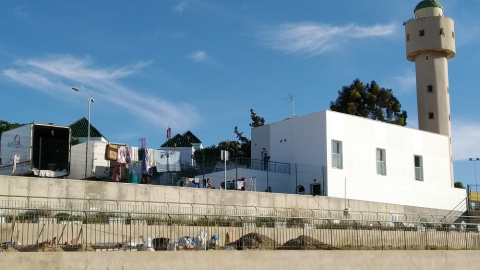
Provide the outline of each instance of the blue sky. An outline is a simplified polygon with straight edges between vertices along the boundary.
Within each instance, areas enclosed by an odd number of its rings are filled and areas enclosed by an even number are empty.
[[[294,96],[295,115],[303,115],[329,108],[330,101],[335,100],[341,87],[350,84],[356,77],[365,82],[376,81],[383,87],[390,88],[408,113],[408,127],[417,128],[417,120],[414,64],[406,60],[403,22],[413,17],[413,10],[419,0],[397,1],[366,0],[362,1],[328,0],[278,1],[274,0],[218,1],[177,1],[77,0],[23,1],[0,1],[0,85],[1,93],[0,120],[22,123],[36,122],[68,125],[88,114],[87,98],[70,88],[77,86],[96,101],[91,106],[91,122],[111,141],[138,146],[140,137],[148,138],[148,147],[157,148],[166,140],[166,127],[171,126],[173,135],[190,130],[207,146],[226,140],[235,140],[234,126],[250,137],[250,108],[269,123],[282,120],[292,115],[293,106],[289,96]],[[480,66],[480,20],[477,13],[480,8],[480,1],[451,0],[442,2],[445,16],[455,19],[457,56],[449,62],[449,70],[455,178],[465,184],[475,184],[473,162],[467,162],[469,157],[480,157],[480,89],[476,88]]]

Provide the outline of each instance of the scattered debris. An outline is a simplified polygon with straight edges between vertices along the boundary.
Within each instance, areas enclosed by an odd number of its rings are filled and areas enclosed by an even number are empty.
[[[152,239],[151,237],[147,237],[147,239],[142,245],[137,248],[137,251],[155,251],[155,250],[152,245]]]
[[[159,238],[154,238],[152,241],[153,247],[156,251],[163,250],[167,250],[170,240],[169,238],[161,237]]]
[[[294,239],[289,240],[282,245],[280,245],[272,239],[264,235],[256,233],[250,233],[241,237],[236,241],[228,243],[223,249],[228,250],[234,249],[241,250],[253,249],[264,250],[271,250],[275,249],[282,250],[338,250],[340,249],[309,236],[302,235]],[[37,245],[33,245],[17,247],[9,246],[0,249],[0,252],[55,252],[95,251],[94,247],[90,245],[85,246],[80,244],[74,245],[65,245],[59,246],[52,243],[44,242]],[[177,250],[177,246],[182,246],[181,250],[192,250],[195,245],[195,240],[191,237],[180,237],[180,243],[175,243],[169,243],[169,238],[162,238],[149,239],[142,245],[144,249],[140,248],[138,250]],[[197,239],[198,242],[202,242],[202,250],[207,249],[206,235]],[[209,249],[221,248],[216,244],[218,240],[212,239],[212,245]],[[170,247],[171,244],[175,245],[175,247]],[[204,241],[198,241],[200,239]]]

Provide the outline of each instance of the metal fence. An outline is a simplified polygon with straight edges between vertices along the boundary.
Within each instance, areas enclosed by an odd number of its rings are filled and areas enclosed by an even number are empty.
[[[39,209],[51,211],[73,211],[77,212],[88,211],[140,213],[162,213],[180,215],[198,215],[231,216],[260,217],[304,217],[322,219],[330,219],[373,220],[373,221],[411,223],[420,222],[450,224],[456,222],[461,214],[467,210],[465,207],[465,200],[460,203],[456,208],[445,215],[436,215],[425,213],[419,214],[388,212],[376,212],[344,210],[331,210],[322,208],[319,204],[317,209],[286,208],[276,207],[264,207],[244,205],[245,206],[224,204],[219,205],[215,204],[188,203],[157,201],[152,200],[147,202],[131,200],[113,200],[103,199],[65,198],[59,197],[55,198],[36,196],[6,196],[0,195],[0,215],[8,209]]]
[[[289,174],[291,173],[290,164],[281,162],[267,161],[255,159],[241,157],[231,158],[228,162],[227,160],[226,166],[227,170],[230,170],[238,168],[246,168],[254,170],[266,171],[282,173]],[[202,165],[201,163],[199,166],[199,172],[208,173],[223,171],[225,167],[222,162],[214,162],[214,163]]]
[[[135,250],[146,246],[150,239],[154,250],[163,250],[180,248],[221,249],[401,249],[480,249],[480,225],[476,223],[459,223],[447,224],[435,221],[436,217],[426,218],[413,215],[393,216],[372,213],[368,214],[333,212],[323,212],[289,209],[236,209],[232,207],[199,207],[177,204],[143,208],[139,207],[134,211],[111,210],[111,207],[96,208],[84,203],[83,209],[38,207],[41,203],[35,203],[37,207],[26,207],[19,202],[15,206],[3,204],[0,208],[0,241],[4,248],[10,247],[22,251],[39,251],[55,247],[65,250]],[[199,241],[201,233],[206,234],[204,243]]]

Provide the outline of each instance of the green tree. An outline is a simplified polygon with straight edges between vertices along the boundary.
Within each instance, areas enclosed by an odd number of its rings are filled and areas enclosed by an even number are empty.
[[[0,121],[0,134],[5,131],[7,131],[18,127],[22,125],[18,123],[11,123],[1,120]]]
[[[220,161],[221,155],[221,150],[228,150],[230,158],[240,157],[244,157],[244,154],[242,150],[238,141],[232,141],[226,140],[228,141],[221,141],[217,146],[213,145],[209,147],[199,150],[195,151],[194,156],[195,161],[199,164],[205,162],[206,164],[215,163]]]
[[[195,151],[194,158],[198,165],[204,162],[207,164],[216,162],[220,160],[220,154],[221,150],[225,150],[229,151],[229,156],[233,158],[238,157],[242,157],[251,158],[251,140],[244,136],[244,132],[240,132],[237,126],[233,129],[237,139],[236,141],[221,141],[217,146],[213,145],[209,147],[199,150]],[[251,115],[252,123],[248,124],[252,127],[263,126],[265,121],[264,118],[259,116],[251,109],[250,111]]]
[[[229,156],[232,158],[241,156],[240,145],[238,141],[232,141],[226,140],[228,141],[223,141],[218,144],[218,148],[221,150],[226,150],[229,152]]]
[[[455,182],[454,185],[455,188],[465,189],[465,188],[462,182],[458,181],[459,182]]]
[[[407,112],[401,109],[401,105],[397,98],[392,94],[392,90],[381,87],[374,81],[369,84],[362,83],[359,79],[355,79],[351,85],[342,87],[342,90],[338,91],[338,98],[330,103],[330,110],[355,115],[394,124],[406,126]]]
[[[237,141],[239,142],[239,147],[236,158],[237,157],[245,157],[250,158],[251,156],[251,140],[242,134],[244,133],[239,131],[237,126],[235,126],[234,131],[237,137]],[[263,126],[265,122],[264,118],[259,116],[255,113],[253,109],[250,110],[252,123],[249,124],[250,127],[256,127]]]
[[[239,142],[239,147],[238,156],[241,157],[245,157],[250,158],[251,156],[251,140],[244,136],[243,137],[243,132],[239,132],[237,126],[235,126],[234,133],[235,133],[237,137],[237,141]]]
[[[215,163],[220,160],[220,149],[216,146],[215,145],[211,145],[211,146],[203,148],[203,149],[195,151],[194,156],[194,158],[197,164],[201,164],[204,163],[208,164]]]
[[[263,117],[258,116],[254,111],[253,109],[250,110],[251,114],[251,118],[252,122],[253,123],[249,124],[252,128],[253,127],[263,126],[265,121]]]

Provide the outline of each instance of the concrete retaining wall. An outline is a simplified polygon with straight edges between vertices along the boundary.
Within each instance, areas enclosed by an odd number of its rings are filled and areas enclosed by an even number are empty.
[[[441,270],[464,269],[477,269],[480,258],[477,251],[197,251],[157,252],[118,252],[87,252],[27,253],[12,252],[2,254],[2,269],[69,269],[73,270],[80,269],[189,269],[247,269],[254,270],[273,269],[277,270],[286,269],[318,269],[343,270],[347,269],[366,270],[377,270],[432,269]]]
[[[317,196],[273,193],[223,190],[150,185],[145,185],[122,183],[86,181],[82,180],[59,179],[28,177],[0,176],[0,200],[7,201],[11,200],[20,201],[41,201],[55,203],[61,202],[76,203],[85,203],[88,199],[90,203],[155,205],[166,202],[173,203],[224,205],[239,207],[310,209],[318,211],[341,211],[348,205],[353,212],[382,212],[387,213],[391,212],[424,215],[439,216],[446,215],[449,211],[400,205],[353,200],[346,201],[340,198]]]

